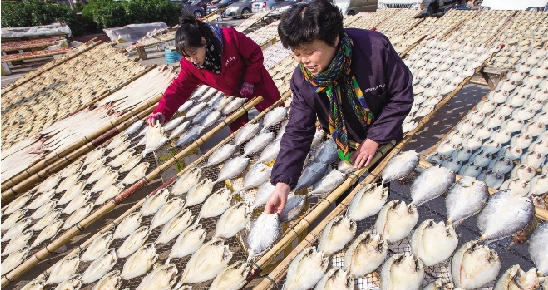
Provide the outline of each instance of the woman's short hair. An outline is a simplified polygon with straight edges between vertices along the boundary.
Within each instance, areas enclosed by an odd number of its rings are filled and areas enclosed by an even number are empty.
[[[333,4],[328,0],[315,0],[309,3],[301,3],[297,4],[292,7],[282,15],[280,23],[278,27],[278,32],[282,43],[285,48],[296,48],[305,43],[309,43],[317,40],[321,40],[331,45],[336,45],[335,42],[336,37],[341,35],[344,31],[343,20],[343,16],[339,8]]]
[[[204,37],[208,43],[210,40],[215,46],[219,46],[218,50],[220,46],[216,37],[212,31],[207,25],[196,19],[194,15],[185,9],[183,9],[180,18],[179,16],[180,27],[176,30],[175,41],[176,50],[184,56],[186,55],[186,50],[190,48],[194,48],[206,46],[202,42],[202,37]]]

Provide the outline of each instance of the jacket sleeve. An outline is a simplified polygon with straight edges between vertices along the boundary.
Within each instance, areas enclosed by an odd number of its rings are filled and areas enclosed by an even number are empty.
[[[286,127],[285,132],[280,142],[280,151],[274,165],[271,175],[271,184],[275,185],[279,182],[287,184],[292,189],[296,186],[302,171],[305,159],[310,149],[315,130],[316,112],[306,102],[291,79],[291,89],[293,93],[293,99],[290,106],[289,120]]]
[[[170,120],[177,111],[179,107],[187,101],[191,95],[191,94],[201,82],[193,75],[181,64],[181,70],[179,74],[167,88],[163,96],[160,100],[157,106],[154,110],[153,113],[161,112],[166,118],[166,122]]]
[[[413,78],[411,73],[405,64],[397,54],[388,40],[386,38],[385,57],[385,70],[384,74],[387,86],[387,103],[379,116],[375,116],[376,119],[368,130],[368,138],[381,144],[385,144],[393,140],[399,141],[399,136],[403,136],[402,129],[403,121],[411,109],[413,102]]]
[[[238,47],[239,53],[242,57],[246,65],[246,70],[244,76],[244,81],[253,85],[259,82],[261,78],[261,73],[264,66],[264,57],[260,46],[251,39],[244,34],[240,32],[235,31]]]

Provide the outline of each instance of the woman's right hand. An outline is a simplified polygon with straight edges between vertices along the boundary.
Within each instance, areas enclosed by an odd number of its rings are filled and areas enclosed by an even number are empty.
[[[285,207],[288,195],[290,191],[290,186],[284,183],[277,183],[273,192],[268,199],[265,206],[265,213],[270,214],[278,213],[279,215]]]
[[[154,113],[156,114],[152,114],[146,117],[146,123],[150,126],[154,126],[156,125],[156,121],[158,121],[163,125],[165,121],[165,116],[161,113]]]

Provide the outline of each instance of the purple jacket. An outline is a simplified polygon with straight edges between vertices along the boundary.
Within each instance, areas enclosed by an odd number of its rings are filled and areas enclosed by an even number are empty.
[[[368,105],[374,116],[374,122],[364,131],[349,102],[343,102],[342,109],[350,139],[360,143],[367,138],[375,141],[382,145],[394,140],[398,141],[403,138],[402,123],[412,107],[413,99],[412,74],[393,48],[387,37],[377,32],[353,28],[344,29],[352,39],[354,44],[352,55],[351,69],[359,84]],[[302,72],[297,66],[290,82],[293,98],[290,107],[289,121],[281,141],[280,150],[271,174],[271,184],[282,182],[294,188],[299,178],[315,132],[316,115],[324,129],[328,133],[329,102],[325,93],[316,94],[312,86],[304,80]]]

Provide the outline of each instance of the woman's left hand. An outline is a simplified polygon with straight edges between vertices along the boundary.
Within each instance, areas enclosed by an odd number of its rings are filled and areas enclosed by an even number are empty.
[[[250,84],[246,82],[244,82],[240,90],[240,93],[242,97],[244,97],[248,98],[252,97],[254,88],[254,85]]]
[[[351,158],[352,163],[356,169],[358,169],[364,166],[367,166],[371,161],[378,148],[378,143],[370,139],[366,139],[360,144],[358,148],[353,154]]]

